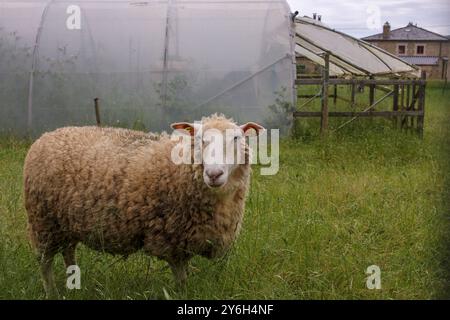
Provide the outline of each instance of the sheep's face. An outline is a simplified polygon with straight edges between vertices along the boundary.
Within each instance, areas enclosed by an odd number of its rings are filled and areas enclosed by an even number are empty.
[[[223,117],[204,118],[201,123],[190,123],[184,122],[172,124],[172,128],[179,130],[186,130],[194,138],[194,151],[196,159],[201,159],[201,163],[203,168],[203,178],[206,185],[212,188],[220,188],[225,186],[228,182],[237,168],[241,165],[249,163],[249,148],[246,142],[245,136],[253,129],[258,133],[265,129],[262,126],[254,122],[250,122],[240,126],[230,120]]]

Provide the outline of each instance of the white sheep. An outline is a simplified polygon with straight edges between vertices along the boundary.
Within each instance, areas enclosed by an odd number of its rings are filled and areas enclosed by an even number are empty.
[[[67,127],[45,134],[32,145],[25,160],[24,177],[25,204],[28,215],[30,239],[38,254],[45,289],[48,296],[56,296],[57,292],[53,278],[52,265],[55,254],[62,252],[66,266],[75,264],[75,247],[80,242],[91,248],[125,256],[142,249],[149,255],[155,256],[168,262],[178,283],[185,283],[188,262],[195,254],[211,258],[222,255],[230,246],[240,230],[250,177],[249,150],[244,138],[245,132],[252,128],[257,131],[264,130],[259,124],[251,123],[240,126],[220,114],[201,119],[201,124],[177,123],[171,127],[190,133],[192,142],[204,138],[203,134],[213,127],[225,136],[222,143],[244,157],[227,164],[222,163],[176,164],[172,161],[174,147],[178,144],[165,133],[158,137],[143,133],[125,129],[90,127]],[[234,129],[234,136],[225,135],[226,129]],[[202,145],[202,149],[210,148],[212,143]],[[203,150],[195,150],[194,155]]]

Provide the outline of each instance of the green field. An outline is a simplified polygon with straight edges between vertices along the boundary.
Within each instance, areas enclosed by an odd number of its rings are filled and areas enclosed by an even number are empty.
[[[282,140],[280,152],[280,172],[274,176],[261,176],[255,166],[250,196],[248,200],[242,232],[233,250],[223,259],[212,261],[197,257],[192,260],[186,291],[177,291],[170,270],[162,262],[139,253],[131,256],[127,260],[92,251],[80,245],[77,256],[82,271],[81,290],[65,290],[65,272],[61,257],[57,259],[55,270],[60,293],[67,299],[362,299],[414,299],[449,298],[450,268],[449,155],[450,89],[444,94],[438,84],[429,84],[427,92],[427,103],[424,140],[419,139],[416,135],[393,129],[389,120],[358,120],[323,141],[314,135],[317,130],[315,121],[300,123],[300,137]],[[26,214],[23,206],[22,187],[22,167],[29,143],[4,136],[0,141],[0,299],[42,299],[45,295],[40,279],[39,267],[26,236]],[[374,264],[381,268],[382,290],[366,289],[366,268]],[[329,124],[335,128],[338,124],[332,119]]]

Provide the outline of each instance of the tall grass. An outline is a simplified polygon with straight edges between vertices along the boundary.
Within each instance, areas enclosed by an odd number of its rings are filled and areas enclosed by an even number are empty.
[[[392,128],[389,123],[356,121],[324,141],[316,138],[310,125],[308,138],[282,140],[279,174],[272,176],[260,176],[259,167],[255,167],[242,232],[232,251],[224,258],[212,261],[197,257],[192,260],[186,292],[177,291],[170,272],[164,263],[139,253],[131,256],[126,260],[90,250],[80,245],[78,249],[78,263],[82,271],[82,290],[64,290],[65,276],[62,260],[59,256],[55,268],[58,286],[66,299],[163,299],[167,298],[212,299],[385,299],[440,298],[449,292],[450,232],[448,163],[449,149],[450,91],[443,94],[439,84],[430,84],[427,93],[427,109],[424,139]],[[38,266],[26,236],[26,214],[23,207],[22,188],[22,166],[29,142],[6,137],[0,140],[0,299],[39,299],[44,297]],[[373,264],[381,267],[382,290],[366,289],[366,268]]]

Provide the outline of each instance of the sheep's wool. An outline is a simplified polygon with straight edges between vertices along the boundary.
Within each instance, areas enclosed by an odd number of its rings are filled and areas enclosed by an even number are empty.
[[[196,254],[211,258],[222,255],[230,246],[240,230],[250,173],[249,164],[238,165],[221,192],[210,189],[202,179],[202,165],[175,165],[170,157],[174,143],[167,134],[155,135],[124,129],[89,127],[66,127],[45,134],[33,144],[26,158],[24,171],[25,203],[28,214],[30,238],[38,253],[50,256],[73,247],[80,242],[94,249],[125,256],[140,249],[149,254],[171,262],[186,261]],[[202,119],[204,125],[222,130],[236,124],[218,115]]]

